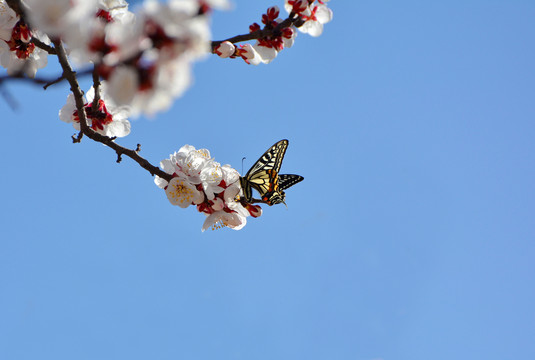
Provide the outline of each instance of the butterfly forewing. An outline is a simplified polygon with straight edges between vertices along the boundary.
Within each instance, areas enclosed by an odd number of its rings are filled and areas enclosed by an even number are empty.
[[[288,146],[288,140],[284,139],[276,143],[262,155],[246,174],[245,178],[252,176],[259,170],[274,170],[278,173],[280,169],[284,155]]]

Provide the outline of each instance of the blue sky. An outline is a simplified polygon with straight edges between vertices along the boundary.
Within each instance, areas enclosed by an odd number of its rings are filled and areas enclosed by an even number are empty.
[[[262,217],[250,220],[243,230],[200,231],[204,216],[193,210],[171,206],[148,173],[128,159],[116,165],[114,152],[87,139],[76,145],[71,144],[72,127],[59,121],[57,113],[66,100],[68,88],[65,84],[43,90],[20,82],[6,85],[22,106],[15,112],[0,100],[4,131],[0,147],[3,158],[0,257],[0,359],[266,359],[415,360],[535,358],[535,321],[533,277],[535,269],[535,168],[535,47],[534,1],[330,1],[334,19],[319,39],[300,34],[293,48],[283,51],[272,64],[255,67],[214,57],[195,65],[195,84],[169,111],[154,118],[133,120],[131,135],[118,142],[129,147],[142,143],[142,155],[155,164],[185,144],[208,148],[217,161],[241,169],[241,159],[246,155],[245,170],[273,143],[284,138],[291,140],[281,171],[303,175],[306,180],[287,191],[288,210],[282,205],[265,208]],[[214,40],[242,33],[274,2],[235,1],[235,10],[214,15]]]

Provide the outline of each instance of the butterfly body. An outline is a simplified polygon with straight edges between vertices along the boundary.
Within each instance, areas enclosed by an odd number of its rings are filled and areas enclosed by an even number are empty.
[[[261,194],[261,201],[271,206],[285,201],[285,195],[284,190],[303,180],[302,176],[290,174],[279,175],[280,168],[288,145],[288,140],[284,139],[276,143],[268,149],[243,177],[240,177],[240,182],[242,187],[244,200],[247,204],[253,202],[252,191],[252,187]]]

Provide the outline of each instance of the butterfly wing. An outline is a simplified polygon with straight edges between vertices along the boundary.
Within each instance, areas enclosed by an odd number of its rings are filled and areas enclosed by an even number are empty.
[[[281,203],[285,203],[285,194],[284,190],[296,184],[305,179],[301,176],[292,174],[278,174],[278,186],[276,190],[270,191],[263,195],[263,200],[270,205]]]
[[[304,177],[298,175],[290,174],[280,174],[278,175],[279,179],[278,185],[280,190],[285,190],[294,185],[304,180]]]
[[[257,161],[251,168],[247,173],[245,177],[249,178],[257,172],[261,170],[273,170],[278,173],[280,169],[284,155],[288,146],[288,140],[284,139],[279,141],[269,148]]]

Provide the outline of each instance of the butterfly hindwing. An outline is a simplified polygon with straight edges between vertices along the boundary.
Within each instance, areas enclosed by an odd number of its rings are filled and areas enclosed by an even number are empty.
[[[305,179],[303,177],[299,175],[289,174],[279,174],[279,187],[280,191],[285,190],[294,185],[300,182]]]
[[[271,205],[281,203],[285,203],[285,194],[284,190],[296,184],[305,179],[301,176],[292,174],[278,174],[278,190],[268,192],[268,193],[264,194],[262,200]]]

